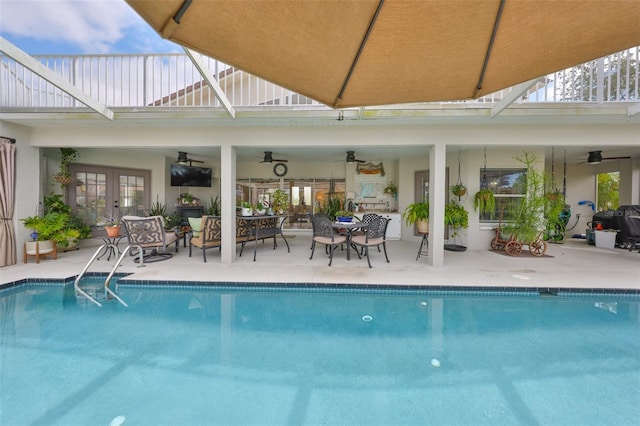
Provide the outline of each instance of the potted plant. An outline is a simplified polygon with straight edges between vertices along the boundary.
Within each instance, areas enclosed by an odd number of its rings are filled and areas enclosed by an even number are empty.
[[[151,206],[149,210],[149,216],[160,216],[164,217],[167,215],[167,211],[166,204],[162,203],[159,202],[159,195],[157,195],[156,202],[154,202]]]
[[[535,155],[525,152],[524,154],[515,158],[527,167],[525,194],[521,201],[506,212],[507,220],[502,230],[506,236],[512,236],[524,244],[528,244],[538,239],[549,224],[557,219],[563,207],[564,203],[554,197],[550,200],[544,192],[544,175],[537,170],[534,166],[537,161]]]
[[[288,210],[289,206],[288,194],[282,190],[278,189],[270,196],[271,205],[273,210],[276,214],[282,214]]]
[[[97,222],[97,226],[103,226],[106,232],[108,237],[117,237],[120,233],[122,224],[120,219],[116,217],[109,214],[100,218]]]
[[[263,215],[266,213],[266,209],[264,205],[261,203],[259,202],[255,204],[254,209],[257,215]]]
[[[464,206],[453,200],[451,202],[445,205],[444,217],[445,221],[445,226],[449,227],[450,231],[450,235],[454,240],[459,234],[459,230],[463,228],[468,228],[468,213]],[[445,244],[445,249],[453,251],[462,251],[467,250],[465,246],[454,244]]]
[[[455,183],[457,184],[451,186],[451,190],[454,195],[458,197],[464,196],[467,192],[467,188],[461,183]]]
[[[42,216],[33,216],[22,219],[24,226],[33,230],[32,236],[35,241],[42,243],[48,241],[57,246],[66,247],[70,241],[77,241],[81,233],[76,229],[69,227],[70,216],[65,213],[49,212]],[[41,252],[43,249],[43,244],[39,244]]]
[[[241,215],[244,216],[252,216],[253,212],[252,213],[252,208],[251,204],[247,201],[243,201],[241,204]]]
[[[392,181],[390,181],[384,189],[383,192],[385,194],[395,196],[397,193],[397,188],[396,184]]]
[[[79,156],[78,151],[72,148],[60,148],[60,170],[57,174],[53,176],[53,179],[60,184],[62,188],[66,187],[72,182],[72,177],[69,171],[69,163],[76,161]]]
[[[492,217],[495,212],[495,195],[490,189],[486,188],[481,188],[474,196],[474,211],[479,211],[480,214],[490,214]]]
[[[342,208],[342,198],[334,196],[330,196],[325,203],[323,207],[322,212],[328,216],[333,220],[337,219],[337,214]]]
[[[198,201],[199,201],[196,197],[189,193],[181,193],[179,199],[179,204],[184,205],[198,205]]]
[[[66,244],[61,244],[60,248],[64,251],[72,250],[77,248],[78,239],[86,239],[92,237],[92,228],[85,223],[81,217],[73,213],[71,206],[65,203],[62,195],[53,193],[43,198],[44,210],[44,215],[51,212],[56,213],[62,213],[68,215],[68,220],[65,226],[70,229],[76,229],[79,233],[78,238],[69,239]]]
[[[424,201],[417,203],[409,204],[405,209],[402,216],[405,221],[407,225],[411,225],[416,224],[419,233],[424,234],[428,233],[429,205],[428,201]]]
[[[342,222],[352,222],[353,220],[354,213],[350,211],[346,210],[339,210],[335,213],[335,217],[337,221]]]
[[[214,216],[220,216],[220,203],[218,195],[217,197],[216,195],[215,200],[212,196],[210,199],[210,203],[206,204],[204,209],[203,211],[205,215]]]

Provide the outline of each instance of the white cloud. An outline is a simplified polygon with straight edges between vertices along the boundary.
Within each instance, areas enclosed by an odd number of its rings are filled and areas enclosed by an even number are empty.
[[[142,20],[123,0],[0,0],[0,31],[4,34],[9,34],[15,37],[25,37],[46,42],[66,43],[77,46],[85,53],[105,53],[110,52],[115,44],[122,41],[127,33],[138,32],[148,33],[150,31]]]

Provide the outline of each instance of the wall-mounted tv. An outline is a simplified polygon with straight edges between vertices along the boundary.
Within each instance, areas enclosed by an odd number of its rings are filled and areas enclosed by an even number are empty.
[[[212,187],[212,169],[204,167],[190,166],[175,164],[170,165],[171,182],[171,186],[205,187]]]

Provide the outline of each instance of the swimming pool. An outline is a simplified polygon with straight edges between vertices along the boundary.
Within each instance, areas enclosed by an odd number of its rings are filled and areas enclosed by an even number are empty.
[[[141,425],[331,425],[504,424],[621,425],[635,423],[640,415],[640,297],[618,295],[541,297],[535,292],[509,293],[481,296],[482,292],[388,291],[221,287],[120,285],[119,293],[129,307],[111,301],[100,308],[74,295],[73,285],[26,284],[0,292],[1,328],[0,365],[1,371],[0,424],[88,425],[118,423]]]

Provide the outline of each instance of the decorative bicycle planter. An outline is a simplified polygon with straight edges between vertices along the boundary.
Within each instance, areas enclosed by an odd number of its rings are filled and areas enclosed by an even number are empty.
[[[519,256],[522,252],[524,245],[528,245],[528,248],[531,254],[535,256],[543,256],[547,249],[547,244],[541,237],[542,233],[541,233],[531,241],[527,242],[519,241],[516,235],[505,236],[501,235],[501,231],[498,227],[496,230],[496,237],[492,238],[491,245],[492,249],[497,250],[504,250],[509,256]]]

